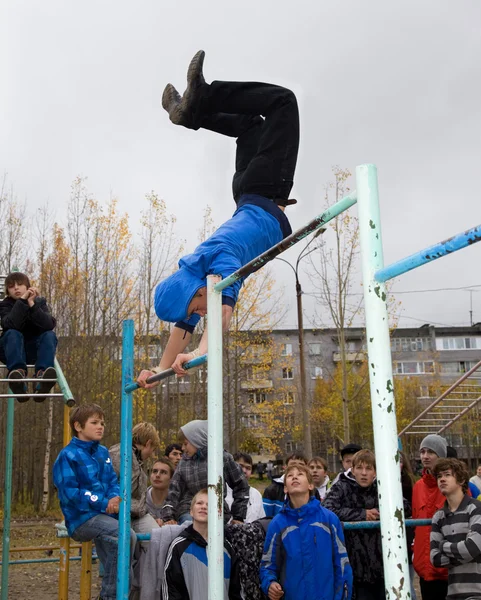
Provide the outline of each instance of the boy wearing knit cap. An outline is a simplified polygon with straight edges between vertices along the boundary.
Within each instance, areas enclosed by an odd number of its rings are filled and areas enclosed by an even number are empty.
[[[190,507],[193,497],[201,490],[207,488],[208,483],[207,468],[207,445],[208,439],[207,428],[208,420],[193,420],[180,428],[180,436],[183,441],[184,456],[179,463],[170,483],[168,495],[162,511],[162,518],[163,524],[180,524],[192,519],[190,513]],[[234,521],[243,522],[246,516],[249,498],[249,486],[241,468],[234,460],[232,455],[224,450],[223,454],[224,472],[224,499],[226,495],[226,483],[231,487],[233,496],[233,501],[230,512],[224,501],[224,512],[227,521],[231,515]]]
[[[413,486],[412,515],[414,519],[431,519],[435,513],[443,507],[445,498],[439,490],[433,470],[438,459],[447,457],[447,441],[442,437],[435,434],[430,434],[423,439],[420,445],[420,456],[423,468],[422,478]],[[447,595],[447,582],[448,576],[447,569],[434,567],[430,560],[430,541],[431,527],[417,527],[415,533],[413,563],[415,569],[420,578],[420,587],[423,600],[444,600]]]

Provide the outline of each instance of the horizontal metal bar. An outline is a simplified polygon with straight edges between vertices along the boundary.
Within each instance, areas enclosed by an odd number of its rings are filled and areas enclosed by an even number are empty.
[[[57,382],[57,379],[31,378],[12,379],[6,378],[1,378],[0,382],[26,382],[24,383],[31,382],[37,382],[35,383],[44,382],[53,382],[53,383]]]
[[[55,546],[40,546],[22,547],[18,547],[10,548],[10,553],[21,552],[45,551],[54,550],[59,550],[61,546],[57,545]],[[82,547],[82,544],[69,544],[70,551],[72,549],[77,549]]]
[[[148,378],[146,381],[148,384],[163,380],[176,374],[173,369],[169,368]],[[207,362],[207,354],[203,355],[195,358],[183,364],[183,368],[186,370],[192,369],[201,365]],[[134,382],[126,385],[125,390],[126,393],[130,393],[136,390],[140,387],[138,383]]]
[[[393,278],[427,263],[474,244],[481,241],[481,224],[470,229],[455,235],[448,239],[423,249],[380,270],[375,275],[375,280],[379,282],[385,282]]]
[[[0,368],[6,369],[8,367],[4,364],[0,363]],[[28,369],[29,368],[35,368],[35,365],[31,364],[30,365],[26,365]]]
[[[238,280],[243,278],[256,271],[280,254],[300,241],[315,231],[319,229],[351,207],[357,202],[357,194],[354,190],[352,193],[345,197],[329,208],[323,213],[312,220],[306,225],[260,255],[249,262],[234,273],[215,285],[215,291],[220,292],[234,283]]]
[[[40,563],[52,563],[59,562],[61,558],[44,558],[40,559],[31,559],[19,560],[9,561],[9,565],[21,564]],[[71,561],[80,561],[82,557],[80,556],[70,556],[69,559]],[[0,561],[0,565],[2,565],[2,561]]]
[[[64,398],[64,397],[62,393],[42,394],[32,392],[30,393],[20,394],[16,394],[12,392],[13,393],[7,394],[0,394],[0,398],[7,398],[11,397],[18,398],[24,398],[31,397],[36,396],[34,397],[40,398],[55,397]]]
[[[418,435],[431,434],[434,432],[432,431],[407,431],[403,434],[408,435]]]

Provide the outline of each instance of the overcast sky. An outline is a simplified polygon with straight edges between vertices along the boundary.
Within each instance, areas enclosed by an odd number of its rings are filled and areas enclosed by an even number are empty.
[[[77,174],[88,177],[88,188],[99,201],[118,196],[121,209],[129,212],[134,230],[145,194],[154,189],[178,218],[178,234],[186,239],[189,252],[196,244],[203,209],[210,204],[217,225],[231,216],[234,206],[230,190],[234,153],[234,141],[208,132],[192,132],[172,125],[159,104],[164,85],[170,81],[183,92],[188,61],[199,48],[206,50],[205,79],[264,80],[291,87],[298,96],[301,118],[301,147],[293,195],[300,203],[287,214],[295,230],[321,211],[325,186],[335,163],[354,172],[356,165],[368,162],[378,165],[385,260],[386,264],[481,222],[481,194],[479,188],[481,156],[481,3],[477,0],[410,0],[398,3],[379,1],[246,1],[236,4],[218,0],[203,2],[122,1],[5,0],[0,7],[0,61],[2,74],[0,172],[6,172],[18,198],[35,208],[48,201],[62,221],[72,181]],[[481,248],[481,243],[406,275],[395,281],[393,292],[473,286],[474,321],[481,321]],[[464,290],[400,295],[403,327],[427,323],[452,325],[469,324],[470,294]],[[296,326],[292,273],[280,262],[274,267],[278,281],[284,280],[291,309],[284,325]],[[313,307],[306,296],[306,317],[313,314]],[[285,258],[295,260],[298,250],[291,250]]]

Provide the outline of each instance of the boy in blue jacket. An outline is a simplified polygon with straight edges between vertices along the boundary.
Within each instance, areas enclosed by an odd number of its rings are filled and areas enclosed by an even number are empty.
[[[234,215],[190,254],[180,260],[178,270],[159,284],[155,292],[155,308],[158,318],[175,324],[158,368],[154,371],[142,371],[137,381],[144,387],[152,387],[157,384],[145,384],[146,379],[155,372],[172,367],[178,375],[185,375],[182,364],[207,350],[207,335],[203,336],[198,349],[188,355],[184,353],[191,339],[195,326],[207,310],[206,279],[209,274],[221,275],[224,279],[290,234],[292,229],[284,212],[285,207],[297,201],[288,198],[293,184],[299,144],[299,118],[296,97],[290,90],[276,85],[261,83],[213,81],[210,85],[205,82],[202,71],[205,52],[199,51],[191,61],[187,76],[188,86],[182,98],[170,83],[164,90],[162,104],[173,123],[194,130],[205,129],[237,139],[236,161],[233,182],[233,192],[236,208]],[[223,329],[227,330],[243,281],[242,277],[223,292]]]
[[[348,600],[352,597],[352,573],[345,546],[342,527],[338,518],[330,511],[322,507],[319,501],[312,496],[314,486],[311,473],[307,466],[299,464],[287,467],[285,475],[285,490],[287,498],[283,508],[273,519],[268,528],[260,570],[261,587],[270,600]]]
[[[116,590],[118,526],[118,517],[120,498],[120,491],[117,476],[112,466],[107,448],[99,444],[104,434],[104,413],[100,406],[93,404],[86,404],[73,409],[70,418],[70,425],[73,437],[69,444],[61,450],[55,462],[53,470],[53,479],[58,492],[61,508],[69,535],[76,541],[81,542],[95,540],[96,549],[105,571],[99,600],[116,600]]]

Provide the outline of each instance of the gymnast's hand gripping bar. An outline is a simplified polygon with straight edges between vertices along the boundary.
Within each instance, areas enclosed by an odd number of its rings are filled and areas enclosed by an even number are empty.
[[[169,368],[148,378],[146,381],[148,384],[163,380],[172,376],[176,374],[172,368]],[[204,354],[189,361],[183,364],[183,369],[188,370],[197,367],[207,362],[207,354]],[[138,383],[134,382],[125,385],[125,392],[130,393],[136,390],[140,387]]]

